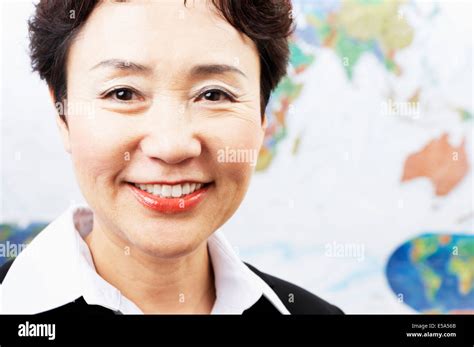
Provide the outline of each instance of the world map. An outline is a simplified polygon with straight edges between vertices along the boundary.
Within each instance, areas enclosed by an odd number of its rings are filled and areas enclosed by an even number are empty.
[[[455,235],[436,233],[434,234],[426,234],[402,244],[392,255],[387,263],[387,276],[393,291],[402,297],[405,293],[404,301],[421,313],[474,313],[474,292],[473,288],[474,282],[474,238],[463,235]]]
[[[261,151],[257,167],[264,175],[278,156],[298,156],[301,148],[317,138],[308,136],[306,128],[317,119],[318,107],[315,103],[305,115],[309,119],[293,122],[300,126],[300,131],[291,133],[292,119],[298,116],[290,110],[302,102],[308,103],[311,97],[301,101],[304,92],[318,99],[316,90],[305,91],[315,74],[308,73],[316,64],[325,65],[319,61],[320,57],[330,55],[331,69],[336,63],[341,67],[346,79],[341,88],[358,88],[355,74],[361,61],[370,59],[366,73],[383,73],[383,92],[376,95],[381,106],[380,116],[394,116],[387,122],[399,122],[404,127],[425,127],[425,140],[419,139],[408,154],[401,160],[379,157],[375,159],[383,166],[391,160],[400,173],[398,184],[401,190],[406,183],[423,179],[431,184],[432,196],[441,198],[450,195],[450,199],[455,199],[456,191],[467,180],[471,180],[472,155],[467,148],[472,138],[472,80],[463,85],[469,87],[461,91],[466,97],[458,105],[448,97],[434,93],[444,82],[442,76],[450,73],[446,68],[430,63],[430,55],[437,55],[443,48],[443,38],[429,48],[420,37],[427,38],[426,32],[443,20],[445,10],[450,10],[448,3],[409,1],[350,0],[346,1],[295,1],[298,27],[291,41],[290,71],[273,95],[267,113],[270,120],[264,147]],[[400,232],[410,239],[397,244],[382,246],[388,251],[377,258],[381,268],[384,263],[386,280],[399,302],[419,312],[456,313],[474,312],[474,240],[472,222],[472,195],[457,194],[457,198],[465,202],[464,228],[459,229],[459,224],[452,226],[463,234],[435,233],[426,235],[423,229],[432,226],[432,222],[416,223],[419,229]],[[446,36],[464,46],[466,57],[465,73],[472,71],[472,38],[464,40],[451,31]],[[337,288],[348,288],[358,276],[344,270]],[[368,145],[357,143],[355,149],[366,146],[355,157],[349,148],[344,154],[345,159],[361,160],[363,150],[372,151]],[[362,107],[355,107],[344,120],[355,122],[362,112],[368,112]],[[384,125],[382,130],[402,138],[413,135]],[[350,126],[330,128],[338,133],[345,132],[350,138]],[[335,102],[345,103],[343,98],[337,95],[327,95]],[[454,72],[450,77],[450,83],[462,83]],[[292,252],[296,256],[304,249],[297,245]],[[462,255],[453,253],[453,247],[462,249]],[[411,49],[414,53],[404,58],[403,52]],[[370,142],[370,130],[364,133]],[[378,234],[373,225],[372,236]],[[330,78],[325,83],[332,84]],[[290,252],[286,246],[285,254]],[[348,147],[354,144],[348,141]]]

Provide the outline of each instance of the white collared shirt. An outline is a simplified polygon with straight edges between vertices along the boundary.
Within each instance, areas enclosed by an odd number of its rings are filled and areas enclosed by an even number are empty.
[[[2,296],[0,296],[0,312],[6,314],[34,314],[44,312],[67,304],[81,297],[90,305],[99,305],[126,314],[144,314],[139,308],[116,288],[105,280],[96,272],[90,251],[84,239],[90,231],[92,212],[87,206],[76,205],[71,207],[44,229],[14,261],[2,284]],[[273,290],[259,277],[250,270],[237,256],[221,231],[218,230],[207,239],[215,279],[216,299],[211,314],[240,314],[258,301],[263,294],[282,314],[290,314]],[[77,229],[78,224],[86,227]]]

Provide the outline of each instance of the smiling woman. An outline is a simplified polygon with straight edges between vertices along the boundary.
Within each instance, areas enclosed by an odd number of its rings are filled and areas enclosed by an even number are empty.
[[[271,92],[285,74],[289,52],[287,38],[292,33],[291,3],[287,0],[257,1],[144,1],[40,0],[30,24],[32,66],[48,84],[53,102],[64,110],[57,118],[65,149],[70,155],[79,186],[89,206],[73,206],[47,227],[13,263],[3,268],[3,310],[11,313],[68,312],[103,307],[103,312],[148,313],[342,313],[339,309],[297,286],[261,272],[240,260],[218,229],[235,213],[245,196],[254,167],[254,160],[226,160],[221,151],[259,153],[266,127],[265,110]]]

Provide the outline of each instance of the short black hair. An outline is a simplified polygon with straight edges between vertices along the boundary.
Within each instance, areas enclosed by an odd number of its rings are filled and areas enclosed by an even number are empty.
[[[261,68],[260,83],[260,102],[262,118],[272,92],[286,72],[289,58],[289,52],[288,39],[294,30],[291,0],[210,0],[221,16],[237,30],[247,36],[255,43],[258,50]],[[30,54],[33,71],[37,71],[53,91],[55,102],[61,102],[67,97],[66,68],[67,55],[74,38],[81,29],[96,6],[100,4],[102,0],[40,0],[36,7],[33,17],[29,20]]]

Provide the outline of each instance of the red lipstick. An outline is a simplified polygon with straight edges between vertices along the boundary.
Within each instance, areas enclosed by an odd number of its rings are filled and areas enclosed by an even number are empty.
[[[151,194],[137,187],[134,184],[130,183],[128,185],[138,202],[144,206],[154,211],[169,214],[171,214],[189,211],[201,202],[207,195],[210,184],[206,184],[199,189],[190,194],[184,195],[180,197],[176,198],[167,197],[167,198]]]

